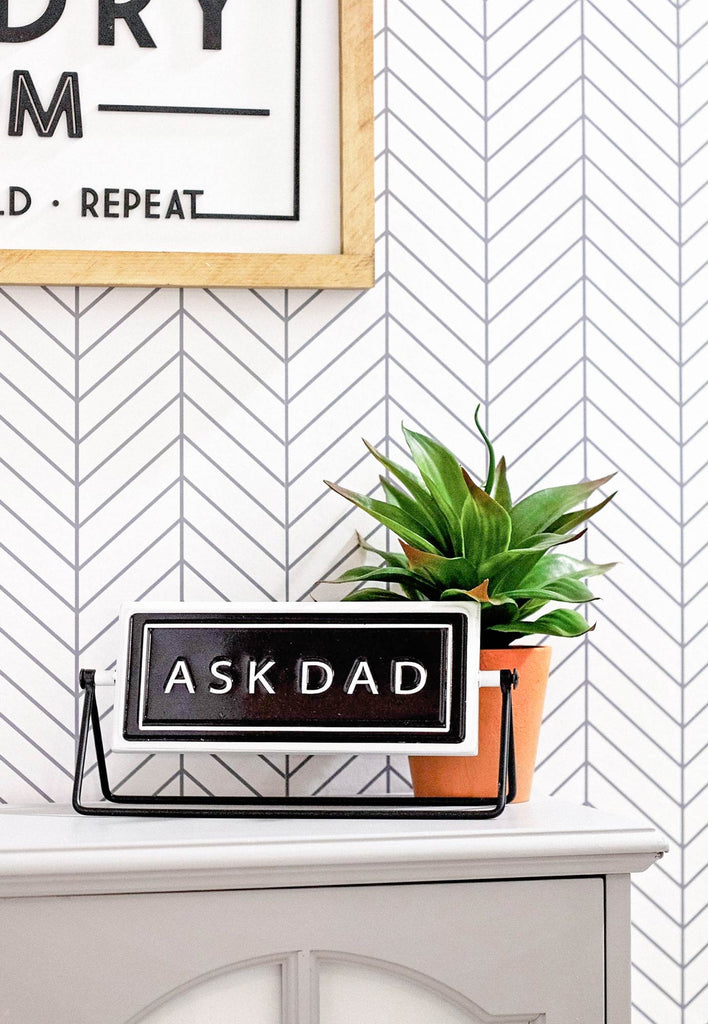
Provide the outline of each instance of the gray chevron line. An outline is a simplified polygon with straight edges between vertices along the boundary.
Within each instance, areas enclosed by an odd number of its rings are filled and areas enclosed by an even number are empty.
[[[492,364],[506,352],[533,327],[542,320],[545,315],[571,293],[575,289],[582,284],[583,278],[579,277],[538,314],[532,319],[524,324],[524,327],[499,349],[494,355],[490,357],[489,363]]]
[[[580,155],[520,208],[500,227],[495,232],[489,236],[488,241],[491,243],[529,209],[541,198],[549,192],[558,182],[583,161],[582,155]]]
[[[91,310],[101,302],[108,294],[114,290],[113,286],[106,288],[82,310],[78,314],[79,319],[86,315]]]
[[[80,362],[91,352],[148,303],[162,289],[154,288],[117,320],[111,324],[109,328],[86,348],[78,354],[78,361]]]
[[[192,365],[220,391],[226,395],[232,402],[240,408],[253,420],[257,423],[282,446],[283,442],[282,437],[267,424],[260,416],[256,415],[254,411],[237,397],[233,390],[229,389],[227,386],[193,358],[187,351],[183,356],[184,360]]]
[[[585,121],[590,125],[618,152],[636,169],[656,187],[674,206],[678,207],[678,203],[674,196],[673,196],[649,174],[646,168],[632,157],[618,144],[616,140],[610,137],[586,112],[585,117]]]
[[[477,156],[480,160],[484,159],[482,155],[470,141],[468,137],[458,130],[441,114],[440,109],[427,102],[408,82],[397,74],[393,69],[388,68],[388,76],[395,79],[398,83],[424,107],[433,115],[435,119],[447,128],[466,148]]]
[[[270,601],[274,601],[277,599],[267,590],[239,564],[232,559],[192,523],[190,522],[186,524],[194,534],[196,534],[204,543],[218,554],[222,560],[226,561],[230,565],[242,576],[246,579]]]
[[[148,377],[143,380],[135,389],[122,399],[112,408],[85,433],[79,437],[79,444],[82,444],[122,409],[126,407],[139,393],[149,387],[155,380],[160,375],[169,367],[179,359],[179,353],[174,353],[168,360],[159,367]]]
[[[74,563],[48,541],[45,536],[35,529],[27,522],[14,510],[0,498],[0,508],[3,509],[26,529],[31,534],[70,568],[74,569]]]
[[[439,152],[407,123],[400,118],[395,110],[381,112],[396,121],[430,153],[435,157],[436,161],[446,168],[452,174],[480,201],[484,201],[484,196],[474,187],[466,176],[455,168],[450,162],[446,161],[440,152]],[[414,172],[412,168],[393,152],[386,151],[388,156],[395,156],[398,161],[414,178],[427,187],[432,194],[439,195],[430,188],[430,184]],[[384,187],[381,197],[391,194],[388,188]],[[450,205],[448,208],[462,219],[460,214]],[[468,222],[464,221],[470,229],[474,230]],[[479,238],[484,238],[481,234],[475,232]],[[386,227],[382,234],[386,235]],[[400,198],[396,197],[400,203]]]
[[[342,349],[328,362],[324,364],[318,363],[316,373],[306,381],[299,389],[288,396],[289,404],[293,403],[333,366],[338,362],[368,335],[385,320],[385,314],[383,314],[370,324],[348,344]]]
[[[568,335],[583,323],[582,315],[560,335],[545,348],[542,352],[535,356],[535,362],[538,364]],[[489,404],[490,412],[493,407],[504,395],[504,394],[526,374],[527,370],[525,368],[511,378],[501,389],[495,391],[494,397],[490,400]]]
[[[582,82],[582,77],[579,75],[570,83],[566,86],[538,111],[522,126],[516,130],[495,150],[489,156],[489,161],[493,160],[518,138],[552,107],[578,85]],[[575,121],[566,127],[571,128]]]
[[[492,274],[488,279],[490,283],[498,277],[532,246],[537,242],[561,220],[571,211],[583,201],[583,197],[579,196],[574,201],[543,227],[541,231],[514,253],[506,263]]]
[[[689,84],[691,80],[703,71],[708,64],[708,61],[706,61],[690,75],[686,79],[681,82],[681,87],[684,87]]]
[[[456,55],[465,66],[480,78],[483,77],[477,68],[453,46],[448,39],[436,30],[412,7],[404,0],[398,0],[398,5],[404,8],[429,31],[435,37],[449,50]]]
[[[37,700],[26,690],[4,671],[0,668],[0,676],[11,686],[16,690],[30,703],[56,726],[70,737],[74,735],[73,729],[69,729],[66,725],[53,715],[48,708]]]
[[[583,0],[591,8],[615,30],[618,34],[624,38],[637,53],[641,57],[654,67],[675,89],[679,87],[679,83],[669,74],[641,48],[635,40],[616,25],[608,15],[603,11],[591,0]]]
[[[693,31],[691,35],[681,41],[680,46],[683,47],[688,45],[692,39],[696,37],[708,27],[708,19],[698,28]]]
[[[395,232],[389,230],[388,235],[402,249],[421,267],[460,303],[464,307],[481,321],[484,320],[474,307],[463,298],[443,277],[432,270],[429,264],[420,258],[410,247],[405,244]]]
[[[176,436],[126,480],[121,483],[106,499],[82,520],[78,523],[79,529],[83,527],[115,499],[119,495],[123,494],[126,489],[174,446],[178,443],[180,437]]]
[[[525,0],[527,1],[495,29],[486,36],[487,43],[506,27],[509,24],[523,11],[532,4],[536,0]]]
[[[461,14],[459,10],[452,5],[448,0],[437,0],[440,3],[453,13],[464,25],[471,29],[473,33],[477,35],[481,40],[483,36],[476,27]]]
[[[291,485],[334,447],[352,430],[358,425],[364,417],[360,417],[355,423],[348,427],[333,441],[316,456],[309,465],[290,481]],[[305,515],[309,514],[316,505],[329,496],[329,491],[322,491],[296,516],[289,521],[291,527],[298,523]],[[352,472],[368,459],[368,451],[348,467],[334,482],[340,483]],[[384,442],[379,442],[378,448]]]
[[[69,483],[73,484],[73,478],[62,469],[47,455],[45,451],[31,441],[16,427],[9,421],[4,416],[0,415],[0,423],[2,423],[13,433],[18,437],[31,449]]]
[[[284,362],[283,355],[279,352],[257,332],[241,317],[232,309],[211,289],[208,288],[203,290],[210,298],[228,314],[254,338],[264,346],[269,351],[282,363]]]
[[[583,680],[572,690],[556,705],[548,712],[543,717],[543,723],[548,722],[562,709],[571,702],[572,699],[577,696],[578,693],[582,693],[585,685],[585,680]],[[558,666],[557,665],[553,672],[557,671]]]
[[[212,755],[212,760],[216,762],[255,796],[260,796],[261,794],[250,784],[246,778],[242,776],[226,762],[223,758],[218,755]]]
[[[323,792],[341,773],[355,761],[357,760],[357,755],[353,755],[349,757],[330,775],[318,786],[313,790],[312,795],[316,796]]]
[[[528,38],[521,47],[499,65],[486,77],[489,82],[501,71],[511,63],[525,50],[537,40],[551,27],[575,7],[579,5],[580,0],[571,0],[571,2],[533,35]]]
[[[284,319],[283,314],[278,311],[276,307],[266,300],[266,299],[256,288],[249,288],[250,293],[272,312],[282,323]]]
[[[673,996],[657,981],[656,977],[645,972],[636,962],[632,964],[633,969],[646,980],[651,983],[653,987],[657,989],[679,1009],[683,1009],[684,1007],[682,1003]]]
[[[168,326],[179,318],[179,311],[175,311],[165,320],[161,323],[134,348],[124,356],[86,390],[78,396],[81,403],[90,395],[99,388],[123,366],[127,363],[134,357],[159,334]]]
[[[650,1024],[659,1024],[655,1019],[648,1016],[647,1014],[636,1002],[632,1001],[631,1006],[632,1010],[637,1012],[641,1014],[642,1018]]]
[[[695,633],[685,642],[685,646],[690,646],[700,636],[708,629],[708,622]]]
[[[678,287],[679,283],[665,267],[642,246],[626,231],[598,204],[589,196],[586,196],[586,201],[607,221],[621,234],[658,269],[665,275],[674,286]]]
[[[612,345],[616,352],[629,362],[646,380],[650,382],[667,398],[671,401],[674,406],[679,406],[679,401],[665,386],[650,373],[646,367],[641,364],[618,345],[614,338],[607,334],[592,317],[588,316],[587,323],[589,324]]]
[[[43,790],[30,779],[15,765],[10,762],[0,753],[0,761],[16,775],[21,779],[37,793],[48,803],[54,803],[54,800]]]
[[[388,34],[389,38],[393,38],[405,49],[439,81],[442,83],[446,91],[451,93],[459,98],[467,108],[471,110],[482,120],[483,114],[470,102],[469,97],[456,89],[445,75],[435,69],[435,67],[428,62],[424,60],[420,53],[406,42],[401,36],[392,29],[388,28]]]
[[[56,430],[65,436],[68,440],[73,441],[75,437],[52,417],[25,391],[19,388],[7,377],[0,372],[0,381],[4,381],[11,390],[26,402]]]
[[[7,716],[0,712],[0,719],[7,725],[28,744],[36,750],[65,775],[70,778],[73,777],[72,772],[58,761],[46,750],[42,747],[31,737],[20,728],[17,724],[10,720]]]
[[[73,318],[75,315],[74,309],[68,305],[49,287],[42,285],[41,290],[51,298]]]
[[[550,794],[550,796],[554,797],[572,780],[583,771],[583,765],[580,765],[572,771],[558,786],[554,787]]]
[[[606,171],[587,154],[584,159],[590,165],[616,190],[647,220],[651,223],[666,236],[676,249],[678,246],[678,240],[655,218],[651,216],[646,206],[639,203],[625,190],[620,186],[616,180],[605,172]]]
[[[196,326],[219,348],[234,362],[238,364],[244,370],[282,404],[283,398],[271,385],[258,374],[233,351],[202,323],[192,315],[189,311],[185,311],[184,314],[185,319],[190,321]]]
[[[390,197],[418,223],[423,227],[426,233],[436,239],[456,260],[476,277],[483,282],[484,278],[469,261],[464,258],[459,249],[447,242],[444,237],[432,229],[432,227],[428,224],[394,193],[390,193]],[[387,236],[394,237],[402,245],[400,238],[393,236],[391,231],[387,231]]]
[[[674,49],[676,45],[676,40],[665,32],[639,5],[632,0],[626,0],[637,12],[639,14],[661,35],[670,43]],[[672,7],[675,6],[673,0],[670,0]]]
[[[0,634],[22,653],[26,657],[39,669],[68,693],[73,696],[74,692],[73,686],[69,686],[55,673],[50,669],[48,665],[41,661],[19,642],[17,638],[12,636],[4,629],[0,625]],[[44,628],[44,623],[39,624]]]
[[[708,740],[700,749],[687,760],[685,762],[684,767],[687,768],[693,764],[697,760],[708,751]],[[708,869],[708,865],[706,865],[700,870],[702,871]]]
[[[569,745],[576,736],[584,731],[585,727],[585,722],[581,722],[570,734],[564,736],[563,740],[548,754],[537,762],[536,771],[540,770],[548,761],[556,755],[558,751]],[[574,772],[580,770],[583,766],[579,766]]]
[[[288,318],[290,323],[304,310],[321,295],[323,294],[323,289],[317,289],[295,309],[289,312]]]
[[[686,397],[685,401],[686,407],[697,398],[701,393],[708,385],[708,380],[702,384],[691,394]]]
[[[536,480],[528,487],[523,491],[519,499],[528,496],[533,490],[537,489],[540,483],[552,474],[554,470],[573,454],[577,448],[583,444],[582,439],[573,444],[557,458],[551,466],[544,470]],[[582,400],[579,398],[574,407],[561,414],[560,418],[556,420],[551,429],[559,425],[568,413],[573,411]],[[507,467],[511,468],[532,448],[527,448],[525,452],[516,459],[510,460]]]
[[[662,953],[670,963],[679,968],[682,968],[681,961],[672,956],[660,943],[653,939],[650,934],[640,927],[636,922],[632,922],[632,927],[634,931],[640,935],[656,949]]]
[[[502,192],[518,178],[526,172],[534,163],[544,155],[558,142],[575,127],[582,124],[582,115],[580,115],[573,121],[561,130],[562,131],[533,155],[527,162],[488,197],[490,203],[496,199]]]
[[[600,254],[628,281],[640,292],[661,312],[670,320],[675,327],[681,326],[678,319],[674,316],[644,288],[618,263],[591,237],[587,236],[587,243],[593,247]]]
[[[216,511],[242,535],[248,539],[252,544],[260,550],[278,567],[284,570],[285,566],[282,561],[275,556],[272,551],[260,542],[231,516],[227,513],[223,507],[219,505],[210,497],[191,481],[186,481],[187,486],[197,494]]]
[[[525,80],[522,86],[499,105],[489,116],[489,123],[503,110],[520,96],[535,82],[564,56],[581,42],[580,36],[578,36],[562,49],[556,55],[529,78]]]
[[[394,357],[390,356],[391,363],[396,366],[407,376],[424,392],[438,403],[441,403],[440,396],[420,380],[416,379],[405,366]],[[466,429],[470,434],[472,429],[469,422],[449,408],[447,411],[452,419],[453,419]],[[400,406],[403,412],[412,420],[416,420],[417,416],[408,409],[401,402]]]
[[[262,511],[280,527],[284,527],[284,523],[263,503],[253,494],[246,489],[233,475],[229,473],[214,459],[210,456],[190,438],[186,437],[185,442],[199,454],[215,469],[220,473],[235,487],[240,491]]]
[[[382,355],[373,363],[362,372],[355,380],[348,384],[346,388],[318,411],[315,416],[302,427],[296,433],[292,434],[289,440],[291,444],[312,428],[321,418],[325,414],[335,406],[346,396],[352,391],[367,377],[381,365],[385,359],[385,355]],[[369,407],[368,412],[371,412],[380,404],[383,399],[378,399],[374,404]]]
[[[416,335],[395,315],[391,314],[390,319],[391,323],[394,323],[406,334],[424,351],[445,370],[446,374],[456,380],[464,387],[464,389],[472,394],[476,400],[483,403],[483,396],[470,385],[469,381],[452,369],[448,362],[437,353],[422,342],[420,338]],[[478,361],[483,364],[484,362],[479,355],[470,349],[470,353],[475,356]]]
[[[67,346],[45,326],[7,292],[4,288],[0,288],[0,294],[27,319],[69,356],[73,358],[74,354],[72,350]]]
[[[706,982],[684,1005],[687,1010],[708,988],[708,982]]]
[[[644,807],[631,798],[628,791],[621,788],[618,780],[610,778],[599,769],[596,763],[590,764],[590,770],[599,776],[618,796],[622,798],[644,818],[648,820],[659,832],[667,836],[673,845],[680,846],[678,838],[671,833],[665,826],[660,824]],[[628,761],[626,754],[620,747],[614,748]],[[634,762],[629,761],[629,766],[636,767]],[[598,732],[591,724],[590,730]],[[675,799],[671,802],[676,804]],[[653,783],[656,780],[650,779]]]
[[[654,736],[648,731],[640,726],[636,719],[629,714],[617,703],[609,698],[606,693],[602,690],[590,680],[588,680],[589,688],[593,691],[605,702],[625,720],[677,768],[682,768],[682,761],[669,753],[668,749],[662,746]],[[674,723],[679,728],[678,723]],[[677,804],[681,801],[675,801]]]
[[[586,360],[587,365],[591,366],[613,387],[620,391],[623,398],[637,409],[677,447],[675,435],[665,428],[661,422],[651,415],[646,406],[634,399],[630,393],[619,385],[615,379],[605,372],[603,368],[592,359],[588,357]],[[649,380],[653,380],[650,375],[646,374]]]
[[[704,592],[708,587],[708,581],[698,590],[686,601],[684,603],[684,607],[686,608]]]
[[[686,447],[690,444],[695,441],[698,436],[708,427],[708,423],[705,422],[686,438],[684,440],[684,446]],[[708,385],[708,380],[701,388],[701,390]],[[708,463],[704,463],[701,468],[705,468]]]
[[[626,518],[632,526],[634,526],[649,540],[679,569],[681,565],[681,561],[659,542],[652,533],[638,525],[632,517],[624,509],[620,504],[616,504],[615,510]],[[639,568],[638,564],[633,556],[617,542],[614,546],[617,552],[624,556],[633,564]],[[603,531],[599,525],[594,524],[594,530],[598,531],[608,541],[613,542],[613,538]],[[658,507],[663,510],[663,506],[655,500]],[[627,473],[623,474],[630,480],[632,479]],[[671,598],[675,603],[680,604],[675,598]],[[648,498],[652,496],[643,491]],[[655,583],[661,589],[663,589],[659,583]],[[667,591],[667,596],[671,596]]]
[[[27,361],[68,398],[73,402],[74,398],[73,392],[68,389],[59,381],[43,366],[28,353],[23,347],[18,344],[9,336],[0,329],[0,336],[21,355],[23,359]]]
[[[4,551],[8,556],[12,560],[21,567],[38,582],[61,603],[65,605],[68,609],[73,610],[73,605],[68,601],[57,591],[41,576],[27,564],[13,551],[0,541],[0,550]]]
[[[82,486],[98,472],[103,468],[127,447],[155,421],[165,413],[168,409],[179,401],[179,396],[175,396],[170,399],[159,409],[155,412],[105,457],[84,476],[79,481],[79,486]]]
[[[636,79],[631,76],[619,65],[615,61],[611,59],[607,53],[591,39],[588,36],[584,41],[594,50],[609,64],[635,89],[665,117],[670,122],[673,127],[678,128],[679,124],[677,120],[669,114],[667,110],[649,93],[639,85]],[[606,94],[600,90],[588,75],[587,80],[592,82],[593,86],[607,98]],[[619,107],[617,108],[623,111],[623,108]],[[632,123],[636,123],[631,119]]]
[[[705,792],[708,790],[708,781],[682,806],[687,809],[697,799]],[[700,870],[705,870],[708,866],[708,865],[704,865],[704,868]]]
[[[467,339],[452,329],[448,323],[428,305],[422,301],[420,294],[414,292],[395,274],[390,270],[387,277],[392,281],[418,305],[428,313],[440,326],[444,328],[446,334],[450,335],[462,344],[465,349],[470,352],[474,351],[470,346]],[[475,313],[478,320],[483,321],[483,318],[479,314]]]
[[[616,672],[620,675],[637,690],[642,700],[646,700],[665,716],[669,724],[679,730],[681,726],[681,721],[669,712],[663,704],[649,693],[644,687],[639,684],[635,675],[631,674],[612,658],[593,641],[589,640],[590,648],[612,666]],[[665,666],[661,666],[663,675],[675,685],[676,681]],[[633,646],[639,646],[633,639]]]
[[[706,942],[700,950],[686,961],[685,967],[686,969],[694,963],[708,948],[708,942]],[[703,868],[698,874],[702,874]],[[690,886],[691,882],[688,882],[689,886]]]
[[[354,514],[354,509],[348,507],[329,527],[322,531],[316,540],[314,541],[290,563],[290,569],[294,568],[297,564],[305,558],[329,536],[337,531],[342,524],[350,517]],[[370,498],[379,488],[378,484],[366,492]],[[346,557],[350,557],[356,550],[357,545],[355,545]],[[314,586],[320,581],[316,581],[310,589],[314,589]],[[325,497],[324,493],[321,498]]]
[[[123,787],[146,765],[153,760],[155,756],[153,753],[145,757],[132,769],[113,786],[114,790],[117,791]]]
[[[512,306],[535,284],[567,256],[570,252],[581,244],[582,239],[578,238],[568,246],[536,275],[518,292],[489,318],[489,323],[492,323]],[[555,304],[559,300],[555,300],[548,308]]]
[[[686,319],[682,320],[681,325],[682,327],[687,325],[699,314],[708,306],[708,300],[706,300]],[[690,357],[686,364],[693,358],[697,355],[700,350],[699,350]]]
[[[139,519],[143,516],[171,490],[178,484],[178,480],[174,480],[157,495],[151,499],[113,534],[96,549],[91,555],[78,565],[79,571],[83,571],[90,563],[112,544],[131,526]]]
[[[612,107],[643,136],[671,163],[677,168],[679,167],[679,161],[666,150],[656,141],[656,137],[649,131],[644,128],[635,118],[629,116],[626,109],[620,105],[607,93],[588,75],[586,75],[586,82],[591,85],[595,91],[601,95],[608,103]],[[673,119],[669,118],[675,126],[676,124]]]
[[[120,579],[135,565],[139,562],[163,540],[180,525],[180,520],[176,519],[126,564],[121,566],[119,571],[88,598],[78,609],[79,614],[83,613],[92,604],[104,593]]]
[[[10,600],[14,604],[19,608],[30,618],[43,628],[43,630],[57,641],[62,646],[69,651],[73,651],[73,647],[64,640],[61,636],[48,626],[45,620],[37,615],[18,598],[17,596],[0,584],[0,592],[4,593]]]
[[[637,893],[672,924],[676,925],[680,930],[681,926],[680,921],[676,918],[636,881],[632,881],[630,887],[633,893]],[[680,889],[680,883],[661,865],[656,865],[659,872],[663,875],[664,879],[670,883],[674,889]]]
[[[89,649],[118,623],[118,616],[115,616],[107,623],[82,647],[80,647],[77,653],[79,658],[83,656]]]
[[[679,368],[680,364],[678,360],[633,317],[624,309],[602,288],[598,285],[596,281],[590,278],[587,283],[600,294],[619,313],[627,320],[649,341],[655,346],[664,357],[674,364],[675,367]]]
[[[268,475],[274,480],[282,485],[283,482],[280,476],[274,471],[254,453],[253,448],[243,444],[238,438],[213,416],[199,403],[191,396],[191,395],[185,394],[184,401],[194,408],[235,446],[248,456],[250,460],[254,462]]]
[[[259,754],[259,760],[268,765],[280,778],[285,779],[287,773],[278,767],[276,763],[268,756],[263,754]]]
[[[462,215],[459,210],[449,203],[437,192],[419,175],[396,153],[392,151],[388,156],[393,159],[411,175],[424,189],[431,196],[453,215],[460,223],[478,238],[483,241],[483,235],[467,220]],[[479,198],[483,198],[474,188],[470,186],[471,191]],[[386,194],[390,195],[396,194],[387,189]]]

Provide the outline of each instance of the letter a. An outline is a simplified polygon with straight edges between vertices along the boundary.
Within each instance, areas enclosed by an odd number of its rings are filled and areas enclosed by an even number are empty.
[[[367,659],[360,659],[355,664],[344,687],[344,694],[351,695],[357,686],[362,685],[369,689],[372,694],[379,694],[377,685],[374,679],[369,665]]]
[[[171,693],[175,685],[184,685],[189,693],[194,694],[195,689],[190,670],[186,659],[177,659],[174,664],[164,688],[164,693]]]

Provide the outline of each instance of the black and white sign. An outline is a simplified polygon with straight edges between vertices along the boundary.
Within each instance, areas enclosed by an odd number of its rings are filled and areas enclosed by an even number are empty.
[[[339,29],[337,0],[157,0],[1,0],[0,7],[0,130],[4,135],[0,180],[0,249],[279,253],[339,253]]]
[[[479,656],[478,606],[459,603],[382,603],[370,604],[302,604],[127,606],[121,613],[122,650],[118,668],[114,748],[124,750],[146,745],[157,750],[240,750],[293,752],[388,751],[406,753],[475,753],[477,740],[477,691]]]

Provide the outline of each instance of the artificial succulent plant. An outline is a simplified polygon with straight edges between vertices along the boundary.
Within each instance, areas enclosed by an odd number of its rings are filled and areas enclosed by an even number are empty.
[[[576,530],[615,497],[613,493],[591,507],[579,507],[612,476],[537,491],[514,503],[509,488],[505,458],[496,460],[494,447],[479,423],[479,407],[474,418],[488,451],[488,470],[484,484],[480,487],[452,453],[435,439],[402,427],[412,459],[411,467],[399,465],[365,441],[367,448],[389,473],[379,479],[386,500],[379,500],[326,481],[327,485],[380,522],[398,536],[402,552],[378,550],[359,537],[361,547],[379,556],[380,566],[364,565],[347,570],[335,582],[357,586],[344,601],[397,600],[468,600],[481,604],[482,647],[500,648],[525,635],[579,636],[594,628],[576,609],[554,607],[559,603],[578,605],[596,600],[584,580],[605,573],[614,563],[600,565],[553,550],[579,539],[587,530]],[[554,608],[538,615],[548,603]],[[399,592],[390,590],[387,584],[396,584]]]

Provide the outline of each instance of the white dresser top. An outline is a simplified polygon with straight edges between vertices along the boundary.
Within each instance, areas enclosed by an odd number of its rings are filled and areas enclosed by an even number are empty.
[[[0,811],[0,897],[275,887],[621,873],[644,870],[668,849],[665,838],[644,822],[612,816],[590,808],[545,799],[509,806],[500,818],[484,821],[454,821],[311,819],[172,819],[83,817],[61,807],[6,808]]]

